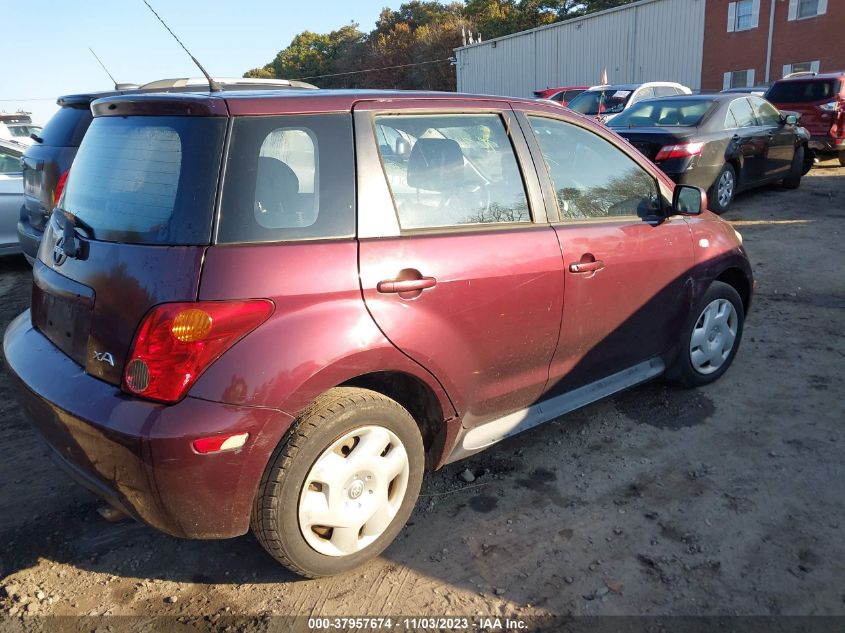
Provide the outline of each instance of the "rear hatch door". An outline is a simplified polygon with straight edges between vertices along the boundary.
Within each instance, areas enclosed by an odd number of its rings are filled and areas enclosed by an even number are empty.
[[[123,366],[142,318],[151,307],[164,302],[196,300],[204,252],[211,240],[216,196],[226,127],[225,106],[210,109],[218,116],[153,115],[134,116],[136,109],[118,101],[116,111],[130,115],[96,117],[81,145],[61,200],[49,223],[35,263],[32,308],[32,324],[90,374],[116,385],[120,384]],[[156,112],[153,104],[144,101],[144,111]],[[204,112],[195,106],[191,112]]]

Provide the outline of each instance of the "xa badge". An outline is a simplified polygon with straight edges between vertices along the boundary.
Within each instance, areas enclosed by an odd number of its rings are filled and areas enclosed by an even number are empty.
[[[113,357],[111,353],[105,352],[99,352],[95,350],[93,353],[94,358],[98,361],[107,363],[114,367],[114,362]]]
[[[60,237],[56,242],[52,250],[52,260],[55,266],[59,266],[63,264],[67,259],[67,255],[64,249],[64,237]]]

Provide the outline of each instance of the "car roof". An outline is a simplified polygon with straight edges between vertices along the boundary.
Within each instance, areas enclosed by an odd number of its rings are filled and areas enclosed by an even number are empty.
[[[91,104],[96,115],[140,113],[155,110],[158,105],[174,105],[180,102],[186,106],[200,106],[191,112],[198,115],[224,115],[227,109],[232,115],[266,114],[300,112],[305,113],[350,111],[355,103],[361,101],[391,101],[411,99],[434,99],[448,101],[472,100],[477,101],[504,101],[514,103],[537,103],[536,99],[529,98],[428,91],[359,89],[291,89],[287,90],[246,90],[227,92],[159,92],[116,95],[98,99]]]
[[[675,82],[667,82],[657,81],[655,82],[646,82],[622,84],[611,84],[594,86],[588,89],[589,91],[614,90],[628,90],[633,91],[643,87],[668,86],[680,88],[685,88],[685,86]]]
[[[0,139],[0,147],[9,150],[22,154],[27,149],[26,145],[10,140]]]
[[[776,80],[776,83],[789,82],[804,82],[809,81],[845,78],[845,71],[833,71],[831,72],[819,73],[812,75],[789,77]]]

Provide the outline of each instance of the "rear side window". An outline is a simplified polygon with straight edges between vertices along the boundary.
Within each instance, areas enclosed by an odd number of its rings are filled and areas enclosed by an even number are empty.
[[[307,239],[348,238],[354,236],[354,183],[355,171],[351,118],[348,114],[326,115],[292,115],[276,117],[240,117],[234,120],[226,167],[217,241],[223,243],[268,242]]]
[[[765,98],[774,103],[795,103],[812,102],[835,99],[841,89],[840,82],[835,80],[803,80],[799,81],[789,81],[777,82],[765,93]]]
[[[88,107],[62,107],[47,123],[38,135],[46,146],[65,147],[78,147],[92,121],[92,115]]]
[[[403,229],[415,229],[480,224],[518,223],[531,221],[525,190],[516,158],[501,117],[496,114],[445,114],[411,116],[401,115],[376,117],[375,129],[385,173],[392,193],[400,224]]]
[[[145,244],[179,245],[206,244],[210,241],[214,205],[226,123],[226,118],[162,116],[98,117],[90,127],[76,156],[61,203],[62,208],[76,216],[81,226],[88,229],[97,240]]]

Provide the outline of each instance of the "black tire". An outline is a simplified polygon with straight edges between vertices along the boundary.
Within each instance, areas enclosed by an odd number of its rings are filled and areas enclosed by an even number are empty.
[[[378,555],[393,541],[405,524],[412,511],[418,497],[423,475],[425,459],[423,443],[418,426],[407,410],[393,400],[379,393],[362,388],[340,387],[329,390],[308,407],[294,424],[271,457],[254,500],[251,518],[251,528],[261,545],[279,562],[298,575],[313,578],[337,574],[353,568]],[[409,469],[406,491],[398,510],[386,529],[376,540],[353,554],[337,556],[322,554],[308,544],[300,529],[299,501],[306,478],[315,462],[334,442],[348,433],[364,426],[379,426],[387,429],[398,437],[407,453]]]
[[[730,163],[726,163],[720,171],[715,181],[708,192],[708,205],[710,210],[718,214],[724,213],[732,202],[736,193],[737,185],[737,176],[736,171]],[[720,200],[719,189],[723,179],[729,179],[729,192],[726,198]]]
[[[845,166],[845,152],[840,152],[838,155],[838,159],[841,166]]]
[[[795,149],[790,169],[789,175],[783,179],[782,184],[784,188],[791,189],[797,189],[800,185],[802,177],[804,173],[804,162],[805,150],[803,144]]]
[[[739,294],[732,286],[715,280],[707,290],[696,308],[692,313],[684,328],[679,352],[673,364],[667,372],[668,377],[688,387],[695,387],[709,384],[719,379],[727,370],[733,361],[740,345],[744,327],[744,308]],[[703,373],[694,367],[692,359],[692,337],[697,325],[702,321],[705,309],[717,300],[728,300],[733,307],[737,318],[735,338],[728,355],[719,367],[709,373]]]

